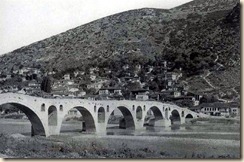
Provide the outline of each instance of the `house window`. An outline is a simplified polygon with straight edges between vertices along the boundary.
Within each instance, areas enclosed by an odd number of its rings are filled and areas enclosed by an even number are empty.
[[[146,106],[144,104],[143,108],[144,112],[146,110]]]
[[[169,110],[170,112],[170,108],[169,106]]]
[[[133,112],[135,109],[135,105],[132,106]]]
[[[41,106],[41,111],[45,111],[45,105],[44,102]]]
[[[60,111],[63,111],[63,105],[60,105]]]

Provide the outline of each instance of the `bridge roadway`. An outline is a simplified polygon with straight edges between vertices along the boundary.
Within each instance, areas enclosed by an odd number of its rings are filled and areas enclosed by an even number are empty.
[[[32,125],[32,135],[42,135],[46,136],[55,135],[59,135],[63,119],[70,109],[76,108],[82,115],[85,122],[86,131],[94,131],[97,135],[102,135],[106,134],[106,130],[109,118],[113,111],[117,108],[121,111],[124,117],[125,121],[125,125],[126,129],[133,129],[138,130],[143,129],[144,121],[147,114],[151,109],[155,118],[154,125],[168,127],[171,125],[171,117],[177,116],[180,120],[181,124],[185,123],[186,118],[206,117],[206,114],[199,114],[188,109],[179,107],[176,105],[154,101],[147,101],[125,100],[99,100],[75,99],[65,98],[61,99],[51,98],[46,98],[30,96],[22,94],[14,93],[4,93],[0,95],[0,105],[7,104],[11,104],[19,108],[22,112],[26,114]]]

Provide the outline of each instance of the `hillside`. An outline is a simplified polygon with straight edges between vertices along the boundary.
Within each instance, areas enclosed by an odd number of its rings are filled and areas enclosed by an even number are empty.
[[[18,69],[21,65],[29,67],[40,67],[48,71],[53,69],[59,73],[64,73],[78,68],[83,69],[91,65],[111,68],[110,64],[114,64],[114,71],[118,70],[123,64],[128,63],[132,64],[136,60],[141,64],[152,62],[160,63],[161,61],[166,60],[174,64],[172,70],[182,68],[185,82],[191,79],[190,90],[197,92],[218,93],[220,88],[226,91],[240,87],[240,77],[239,73],[240,67],[240,6],[236,0],[228,0],[224,1],[218,0],[196,0],[169,10],[146,8],[124,12],[100,19],[46,39],[18,49],[11,52],[0,57],[0,67],[1,71],[9,71],[13,68]],[[222,85],[215,85],[219,88],[209,86],[205,79],[218,84],[220,80]],[[206,78],[200,76],[208,72],[212,72]],[[224,79],[231,77],[235,80],[233,85],[232,80]],[[220,65],[223,71],[218,70]]]

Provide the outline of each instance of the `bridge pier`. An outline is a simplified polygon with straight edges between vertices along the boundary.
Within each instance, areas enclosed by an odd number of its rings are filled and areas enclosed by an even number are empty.
[[[60,133],[60,127],[56,126],[48,126],[48,131],[49,129],[48,134],[46,134],[47,137],[53,135],[59,135]]]
[[[159,127],[169,127],[171,124],[170,120],[164,119],[158,119],[160,120],[156,120],[154,126]]]
[[[145,130],[146,128],[142,125],[144,125],[144,121],[142,120],[138,120],[136,121],[135,122],[135,130]]]
[[[106,134],[106,123],[97,123],[96,126],[96,135],[101,136],[107,135]]]
[[[180,124],[185,124],[185,117],[181,117],[180,122],[181,120]]]

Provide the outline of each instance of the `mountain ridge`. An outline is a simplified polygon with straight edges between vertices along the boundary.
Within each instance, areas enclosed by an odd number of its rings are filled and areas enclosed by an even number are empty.
[[[217,70],[219,65],[224,66],[226,70],[238,69],[240,65],[240,25],[238,25],[240,8],[238,9],[238,1],[232,0],[225,1],[225,2],[209,0],[207,1],[197,0],[168,10],[162,9],[145,8],[127,11],[96,20],[61,33],[13,51],[0,57],[0,69],[7,71],[14,67],[17,68],[21,65],[35,67],[40,67],[47,71],[55,69],[58,73],[65,73],[67,70],[102,64],[106,65],[114,62],[118,64],[133,57],[137,57],[142,63],[150,60],[154,62],[157,60],[166,60],[175,64],[173,68],[177,69],[182,68],[186,77],[198,76],[207,70],[214,71],[212,74],[222,72]],[[229,22],[233,18],[237,19],[237,23]],[[218,56],[218,62],[214,61]],[[238,86],[237,82],[234,87]],[[227,60],[225,58],[232,58]]]

